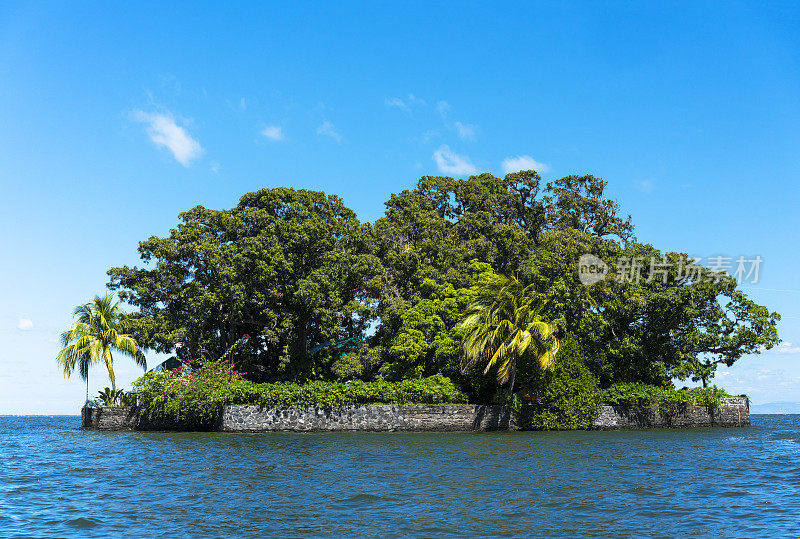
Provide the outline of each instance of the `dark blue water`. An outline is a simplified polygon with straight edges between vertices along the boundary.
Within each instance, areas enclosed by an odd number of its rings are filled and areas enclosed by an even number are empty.
[[[109,433],[78,431],[78,417],[0,417],[0,536],[51,537],[181,537],[357,535],[370,536],[497,535],[661,537],[727,536],[731,537],[800,536],[800,415],[786,416],[754,416],[752,428],[604,432],[512,433],[348,433],[337,434]]]

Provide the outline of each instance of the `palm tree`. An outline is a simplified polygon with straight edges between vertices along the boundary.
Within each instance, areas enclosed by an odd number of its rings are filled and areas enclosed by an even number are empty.
[[[513,393],[518,361],[524,358],[534,358],[541,368],[553,368],[555,361],[555,356],[559,348],[559,343],[554,334],[555,326],[541,319],[540,314],[546,303],[546,297],[525,286],[514,277],[498,275],[481,284],[476,298],[467,308],[464,318],[459,326],[467,331],[462,340],[463,355],[462,374],[480,360],[487,361],[484,373],[488,373],[496,365],[499,384],[509,382],[509,390]]]
[[[87,402],[88,400],[88,373],[90,365],[102,361],[106,366],[112,386],[112,391],[116,390],[112,351],[131,357],[140,366],[146,370],[146,358],[131,335],[124,333],[131,325],[127,315],[121,310],[112,293],[103,297],[96,296],[92,301],[77,307],[72,315],[77,318],[68,331],[62,332],[61,339],[63,348],[57,356],[57,361],[63,370],[65,377],[70,377],[77,368],[81,378],[87,382]]]

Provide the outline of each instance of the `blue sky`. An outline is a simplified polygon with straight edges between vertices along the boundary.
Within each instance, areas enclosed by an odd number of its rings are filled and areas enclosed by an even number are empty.
[[[57,335],[70,324],[73,307],[104,291],[108,267],[137,263],[137,241],[165,233],[177,223],[177,214],[196,205],[227,209],[246,191],[284,185],[335,192],[366,221],[379,217],[390,194],[411,187],[422,174],[466,175],[534,164],[546,179],[590,172],[609,181],[611,193],[633,217],[640,239],[666,250],[681,250],[697,256],[762,256],[761,280],[747,289],[753,298],[782,314],[780,352],[743,359],[715,380],[731,391],[749,393],[756,403],[800,399],[800,296],[798,243],[800,187],[800,6],[787,3],[551,3],[343,3],[339,5],[253,3],[222,7],[198,3],[5,3],[0,4],[0,389],[0,413],[75,413],[84,398],[80,380],[64,380],[56,367]],[[139,374],[129,361],[118,360],[118,380],[125,386]],[[99,368],[92,371],[92,393],[107,384]]]

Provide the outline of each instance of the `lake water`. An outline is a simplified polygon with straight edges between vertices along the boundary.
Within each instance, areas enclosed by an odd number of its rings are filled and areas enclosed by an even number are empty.
[[[599,432],[433,433],[312,433],[230,434],[220,433],[111,433],[78,431],[79,417],[0,417],[0,537],[51,537],[182,537],[359,535],[364,536],[505,535],[629,537],[652,536],[676,537],[719,536],[753,537],[800,536],[800,415],[754,416],[752,428]]]

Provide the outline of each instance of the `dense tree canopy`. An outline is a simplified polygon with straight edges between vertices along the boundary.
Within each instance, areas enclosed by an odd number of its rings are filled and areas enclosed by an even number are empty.
[[[383,270],[376,256],[371,225],[361,223],[339,198],[312,191],[278,188],[245,194],[235,209],[220,211],[197,207],[181,215],[182,223],[166,238],[153,237],[139,245],[143,261],[155,263],[153,268],[123,267],[110,270],[112,288],[121,289],[121,296],[140,309],[138,332],[141,342],[162,352],[174,352],[182,359],[218,356],[245,333],[252,336],[243,355],[254,376],[273,377],[317,376],[317,369],[307,352],[313,344],[346,336],[360,336],[376,315],[377,300],[381,297]]]
[[[666,253],[636,240],[630,216],[622,216],[619,205],[606,196],[606,182],[592,176],[569,176],[544,184],[534,170],[497,177],[485,173],[465,179],[423,176],[414,188],[390,196],[384,216],[373,225],[360,222],[338,197],[312,191],[279,188],[247,193],[232,210],[211,210],[199,206],[181,215],[181,223],[164,238],[153,237],[139,244],[145,267],[123,267],[110,269],[111,287],[136,308],[136,337],[142,345],[186,359],[217,357],[245,333],[253,336],[236,354],[238,363],[253,379],[368,378],[405,379],[441,373],[453,378],[473,397],[488,399],[498,384],[487,377],[459,373],[462,333],[457,324],[488,275],[511,275],[543,297],[542,320],[563,320],[559,332],[570,335],[581,361],[601,386],[632,381],[666,385],[674,377],[708,381],[718,364],[731,364],[742,356],[777,344],[776,315],[745,297],[731,277],[685,278],[685,253]],[[577,270],[580,256],[589,253],[607,262],[611,276],[591,285],[581,284]],[[313,345],[349,337],[363,339],[362,345],[350,354],[325,349],[311,353]],[[669,262],[669,269],[649,268],[650,261]],[[623,261],[632,259],[646,261],[632,270]]]

